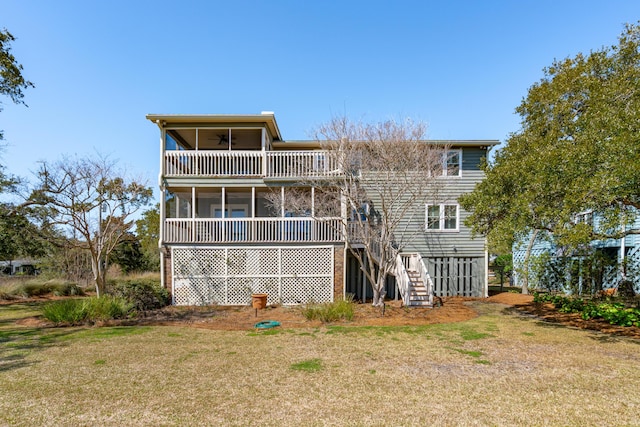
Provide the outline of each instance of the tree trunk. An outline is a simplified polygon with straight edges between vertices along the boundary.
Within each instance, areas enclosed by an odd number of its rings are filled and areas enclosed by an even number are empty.
[[[96,295],[98,298],[104,295],[105,291],[105,287],[106,281],[105,272],[101,260],[92,257],[91,263],[92,265],[92,271],[93,271],[96,290]]]
[[[384,300],[386,296],[386,292],[384,284],[385,278],[381,275],[379,275],[376,283],[373,289],[373,298],[372,305],[378,307],[382,307],[384,304]]]

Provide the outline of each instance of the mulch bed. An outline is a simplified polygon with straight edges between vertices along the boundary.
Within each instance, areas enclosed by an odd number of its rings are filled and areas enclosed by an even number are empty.
[[[413,326],[430,324],[459,322],[471,319],[479,315],[468,302],[487,302],[507,305],[514,312],[536,317],[543,321],[573,327],[598,331],[608,334],[631,337],[640,340],[640,328],[616,326],[601,320],[583,320],[578,313],[561,313],[551,304],[533,303],[533,296],[505,292],[486,298],[450,297],[443,298],[442,307],[428,308],[404,308],[399,301],[388,301],[383,315],[381,309],[367,304],[356,304],[354,320],[336,322],[332,325],[357,326]],[[280,321],[282,328],[316,328],[324,325],[319,321],[310,321],[305,319],[299,307],[271,306],[257,312],[249,306],[233,307],[224,306],[184,307],[169,306],[162,309],[144,313],[135,319],[119,320],[102,323],[101,326],[120,325],[163,325],[186,326],[218,330],[251,330],[257,322],[268,320]],[[50,327],[54,325],[38,316],[22,319],[16,323],[27,326]]]
[[[640,328],[636,327],[627,327],[612,325],[601,319],[594,319],[586,320],[582,319],[580,313],[561,313],[550,303],[541,304],[533,302],[533,296],[513,293],[502,293],[488,298],[488,301],[511,305],[515,311],[536,317],[545,322],[553,323],[583,329],[598,331],[603,333],[640,339]]]

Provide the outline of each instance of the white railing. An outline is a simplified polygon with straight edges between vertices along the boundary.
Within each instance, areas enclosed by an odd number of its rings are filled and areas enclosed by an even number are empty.
[[[278,152],[213,150],[215,151],[165,151],[164,176],[198,176],[221,177],[255,177],[278,178],[314,177],[327,177],[336,176],[339,172],[337,159],[324,151],[286,151]]]
[[[260,151],[165,151],[165,169],[164,174],[168,176],[263,176],[263,153]]]
[[[341,233],[341,220],[337,218],[328,218],[318,219],[302,217],[304,218],[240,218],[218,219],[165,219],[163,239],[165,243],[284,243],[295,242],[299,243],[338,242],[342,240]]]
[[[331,156],[325,151],[284,151],[280,152],[266,152],[267,160],[267,167],[266,176],[276,178],[299,177],[323,177],[336,176],[340,170],[338,162],[335,156]]]
[[[429,274],[423,259],[419,253],[413,253],[409,254],[400,254],[399,257],[401,257],[403,266],[408,270],[416,271],[419,274],[423,284],[427,287],[427,289],[429,300],[429,304],[433,306],[433,295],[434,291],[433,282]]]
[[[403,301],[403,306],[409,306],[409,293],[410,279],[407,272],[403,259],[400,255],[397,255],[396,260],[396,264],[394,274],[396,282],[396,285]]]

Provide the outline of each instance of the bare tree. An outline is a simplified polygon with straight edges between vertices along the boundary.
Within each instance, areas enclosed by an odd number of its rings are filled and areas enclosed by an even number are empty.
[[[87,252],[90,256],[97,295],[101,296],[105,291],[108,256],[133,225],[132,215],[143,207],[148,205],[152,194],[152,189],[135,180],[127,178],[125,174],[116,168],[115,162],[101,158],[86,158],[64,159],[51,164],[46,162],[42,163],[38,172],[38,183],[30,198],[30,203],[42,205],[47,209],[50,223],[61,228],[67,234],[72,245]]]
[[[326,154],[318,154],[315,164],[302,168],[307,176],[298,183],[304,189],[286,188],[283,197],[275,192],[269,199],[276,209],[281,208],[288,212],[300,213],[317,218],[340,217],[340,233],[373,289],[373,305],[382,307],[386,295],[385,286],[387,276],[395,272],[398,256],[418,234],[425,231],[426,205],[437,203],[443,180],[439,178],[447,166],[446,156],[448,147],[441,144],[433,144],[425,141],[426,124],[420,122],[391,120],[373,124],[354,122],[345,117],[337,117],[318,128],[316,136]],[[304,187],[314,191],[305,191]]]

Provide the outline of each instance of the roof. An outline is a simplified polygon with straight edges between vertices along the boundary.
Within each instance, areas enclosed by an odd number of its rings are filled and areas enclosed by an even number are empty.
[[[275,114],[271,112],[265,112],[260,114],[245,115],[223,114],[206,114],[202,115],[176,114],[150,114],[146,115],[147,119],[155,123],[160,127],[184,124],[199,124],[203,125],[210,124],[234,124],[238,123],[255,124],[265,124],[271,133],[274,140],[283,140],[275,118]]]
[[[424,140],[423,142],[429,144],[456,147],[492,147],[497,145],[501,142],[498,140]],[[320,148],[323,141],[309,140],[293,140],[291,141],[281,141],[273,144],[273,148]]]
[[[260,114],[203,114],[199,115],[179,114],[148,114],[146,118],[161,127],[186,124],[212,125],[219,124],[264,124],[268,128],[276,142],[273,146],[275,148],[296,148],[311,149],[320,147],[320,142],[312,140],[300,140],[284,141],[280,132],[273,112],[264,112]],[[445,145],[455,147],[491,147],[499,144],[500,140],[425,140],[426,143],[437,145]]]

